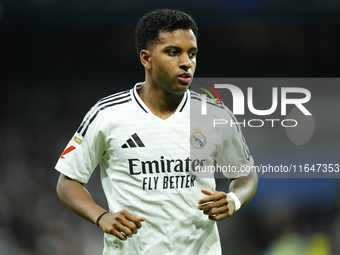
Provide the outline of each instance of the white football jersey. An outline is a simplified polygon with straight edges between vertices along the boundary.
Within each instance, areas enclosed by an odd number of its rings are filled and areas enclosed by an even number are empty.
[[[254,163],[247,146],[241,130],[240,124],[230,110],[221,102],[217,103],[210,99],[205,99],[206,113],[202,115],[202,94],[191,91],[190,120],[190,129],[191,133],[190,138],[190,158],[193,159],[193,173],[202,178],[213,178],[216,173],[220,173],[220,177],[224,176],[231,179],[248,175]]]
[[[191,157],[191,148],[190,137],[193,133],[190,127],[190,90],[185,93],[182,100],[175,113],[165,120],[153,115],[136,92],[144,83],[137,83],[133,89],[104,98],[97,102],[87,114],[74,136],[70,141],[56,165],[57,170],[67,176],[82,183],[87,183],[96,166],[100,163],[101,180],[111,213],[127,209],[131,214],[145,217],[146,221],[142,223],[142,227],[132,238],[122,241],[112,235],[104,234],[104,255],[114,255],[138,254],[157,255],[161,254],[188,255],[198,254],[211,255],[221,254],[220,242],[216,224],[207,217],[202,211],[197,209],[198,200],[206,196],[201,192],[201,188],[215,189],[215,178],[201,178],[191,171],[194,165],[194,161]],[[213,155],[227,153],[221,139],[210,140],[220,145],[207,146],[210,142],[207,137],[205,147],[218,151],[209,154]],[[245,156],[241,164],[251,164],[252,160]],[[232,139],[242,141],[242,134],[234,133],[237,137]],[[233,152],[233,154],[242,155],[243,151]],[[224,135],[225,139],[230,139],[230,135]],[[236,145],[235,150],[243,150]],[[233,178],[240,175],[227,176]]]

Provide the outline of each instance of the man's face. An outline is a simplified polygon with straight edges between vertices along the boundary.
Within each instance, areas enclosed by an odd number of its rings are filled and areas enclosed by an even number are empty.
[[[159,41],[150,46],[150,61],[151,65],[150,70],[154,85],[159,89],[170,94],[177,94],[175,95],[183,94],[188,88],[192,81],[196,66],[197,42],[194,33],[190,30],[179,29],[172,32],[163,32],[159,33]]]

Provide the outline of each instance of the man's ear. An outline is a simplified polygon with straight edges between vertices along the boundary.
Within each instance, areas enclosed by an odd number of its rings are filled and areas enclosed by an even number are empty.
[[[146,69],[150,69],[151,67],[151,60],[150,51],[149,51],[145,49],[143,49],[140,53],[140,59],[142,64]]]

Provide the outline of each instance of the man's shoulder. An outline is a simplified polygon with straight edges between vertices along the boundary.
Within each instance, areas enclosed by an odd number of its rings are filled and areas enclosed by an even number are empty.
[[[95,103],[94,105],[88,113],[89,114],[96,115],[100,113],[107,112],[109,112],[117,110],[119,111],[120,106],[126,107],[126,105],[132,101],[131,90],[132,89],[128,90],[127,90],[115,93],[111,95],[104,97]]]
[[[206,108],[207,112],[218,114],[225,114],[225,111],[227,111],[229,115],[230,111],[223,103],[223,102],[216,98],[207,97],[206,94],[201,94],[196,92],[192,90],[190,90],[191,107],[192,111],[194,109],[201,111],[202,107]]]
[[[104,120],[109,117],[122,112],[124,109],[128,110],[128,105],[132,102],[131,89],[123,91],[105,97],[101,99],[88,111],[83,120],[83,121],[77,131],[77,133],[82,134],[84,137],[89,127],[94,125],[97,126]]]
[[[131,89],[127,90],[126,90],[112,94],[108,96],[102,98],[98,101],[96,103],[94,106],[95,107],[99,107],[99,108],[103,107],[107,107],[122,104],[131,101]]]

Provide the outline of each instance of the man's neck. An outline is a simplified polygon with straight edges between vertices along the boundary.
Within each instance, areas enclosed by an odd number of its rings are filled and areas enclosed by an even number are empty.
[[[161,89],[156,89],[146,84],[142,87],[142,88],[137,91],[139,95],[142,100],[151,111],[154,115],[164,120],[168,118],[175,113],[177,108],[181,101],[183,97],[183,94],[179,95],[172,95],[168,93]]]

